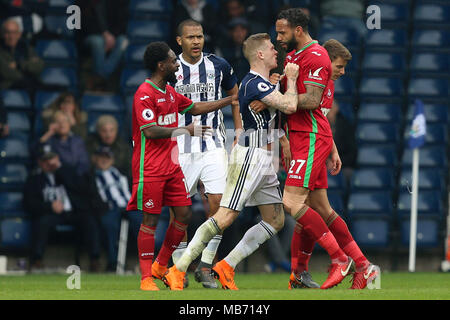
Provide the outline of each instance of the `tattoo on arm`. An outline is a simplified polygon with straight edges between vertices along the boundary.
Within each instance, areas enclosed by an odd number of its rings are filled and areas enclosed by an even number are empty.
[[[310,85],[306,85],[306,93],[302,94],[299,95],[298,106],[300,108],[309,110],[318,108],[320,105],[321,100],[323,92],[324,89],[319,87]]]
[[[293,113],[293,108],[296,104],[298,99],[297,94],[291,94],[287,93],[283,95],[278,91],[273,91],[273,92],[265,97],[261,100],[264,103],[269,106],[277,109],[284,113],[288,114]]]

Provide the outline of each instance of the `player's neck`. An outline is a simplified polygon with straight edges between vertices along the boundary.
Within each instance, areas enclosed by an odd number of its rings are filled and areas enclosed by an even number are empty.
[[[183,52],[182,53],[181,55],[184,61],[189,64],[194,65],[200,61],[202,59],[203,55],[201,55],[197,57],[193,57],[188,55]]]
[[[265,79],[269,79],[270,75],[270,70],[267,69],[264,65],[254,64],[252,64],[250,70],[259,74],[265,78]]]
[[[299,39],[296,50],[297,52],[303,49],[304,49],[304,47],[311,43],[313,40],[309,34],[306,35],[305,35],[300,39]]]
[[[149,79],[153,84],[163,91],[165,91],[167,83],[168,82],[159,76],[157,75],[153,75],[155,76],[151,76]]]

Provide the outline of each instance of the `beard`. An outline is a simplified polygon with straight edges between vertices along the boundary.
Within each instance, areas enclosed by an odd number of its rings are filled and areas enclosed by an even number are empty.
[[[175,73],[168,73],[170,74],[166,75],[166,79],[165,79],[168,83],[173,84],[175,84],[177,80],[176,75]]]
[[[296,49],[298,44],[296,40],[295,41],[295,37],[293,37],[286,43],[287,45],[287,52],[290,52]]]

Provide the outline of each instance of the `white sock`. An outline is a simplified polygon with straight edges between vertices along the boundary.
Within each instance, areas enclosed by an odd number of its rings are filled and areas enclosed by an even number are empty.
[[[188,268],[192,261],[198,257],[202,251],[213,237],[221,232],[213,218],[210,218],[202,224],[196,231],[193,238],[192,238],[183,254],[178,260],[176,264],[176,268],[180,271],[185,272]]]
[[[203,250],[202,254],[201,261],[202,262],[208,265],[212,265],[214,259],[221,241],[222,240],[222,236],[223,235],[219,234],[215,236],[209,241],[207,247]]]
[[[234,269],[236,268],[237,264],[247,257],[251,255],[254,251],[258,249],[260,245],[273,236],[277,232],[272,226],[265,222],[262,221],[255,225],[246,232],[241,240],[231,252],[226,256],[224,260]]]
[[[187,242],[183,242],[185,241],[181,242],[180,242],[177,248],[178,249],[175,249],[172,255],[172,260],[175,265],[179,259],[182,255],[186,249],[187,247]]]

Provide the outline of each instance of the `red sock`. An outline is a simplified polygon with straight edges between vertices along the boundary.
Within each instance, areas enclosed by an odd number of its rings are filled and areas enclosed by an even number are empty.
[[[353,259],[357,268],[365,266],[368,261],[354,240],[344,220],[338,215],[333,222],[329,226],[330,231],[332,232],[338,243],[345,253]]]
[[[151,270],[154,254],[155,239],[154,235],[156,230],[156,226],[154,227],[148,226],[141,224],[137,239],[139,257],[139,261],[141,272],[141,278],[142,280],[152,275]]]
[[[161,266],[167,266],[168,262],[171,257],[173,252],[178,246],[185,234],[186,228],[187,230],[187,225],[180,222],[174,219],[168,228],[165,235],[164,241],[161,248],[157,258],[156,259]]]
[[[304,213],[302,217],[297,220],[298,223],[302,225],[304,229],[314,241],[319,243],[328,253],[332,260],[337,260],[344,262],[347,258],[344,252],[340,248],[335,238],[328,228],[325,223],[321,217],[317,212],[310,208]]]
[[[300,234],[300,243],[298,253],[298,259],[297,264],[296,273],[300,273],[304,271],[308,271],[308,265],[314,248],[315,242],[308,234],[307,232],[303,231]]]
[[[291,271],[293,272],[296,270],[298,258],[298,254],[300,242],[300,235],[302,228],[302,226],[297,223],[295,226],[291,241]]]

